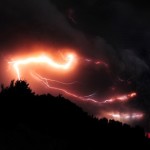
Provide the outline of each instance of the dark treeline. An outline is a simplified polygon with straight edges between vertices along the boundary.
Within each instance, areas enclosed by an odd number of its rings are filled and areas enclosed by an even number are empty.
[[[46,150],[80,150],[78,149],[87,150],[92,150],[113,148],[117,149],[126,148],[137,148],[142,147],[142,149],[149,149],[149,142],[145,135],[143,128],[137,126],[135,127],[131,127],[126,124],[112,120],[107,120],[106,118],[99,120],[89,115],[80,108],[71,102],[60,95],[54,98],[51,94],[43,95],[35,95],[29,87],[25,81],[12,81],[8,87],[1,86],[0,99],[0,149],[29,150],[37,149]]]

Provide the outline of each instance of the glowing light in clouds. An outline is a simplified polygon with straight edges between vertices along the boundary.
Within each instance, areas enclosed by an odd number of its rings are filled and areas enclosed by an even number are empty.
[[[71,69],[75,61],[75,56],[72,54],[67,54],[66,58],[61,52],[61,54],[62,58],[67,62],[62,64],[55,62],[52,58],[48,58],[50,57],[44,55],[36,57],[30,57],[13,61],[9,62],[10,63],[12,64],[15,70],[17,77],[20,81],[21,77],[21,75],[19,67],[20,68],[24,66],[22,65],[39,64],[44,64],[50,67],[50,68],[54,68],[60,71],[60,72],[63,70],[67,70]],[[63,82],[56,80],[48,78],[50,79],[48,79],[36,73],[32,73],[31,75],[36,79],[37,79],[46,85],[47,87],[52,89],[55,90],[61,91],[66,94],[73,97],[77,98],[81,100],[87,101],[91,101],[98,104],[109,103],[120,101],[121,102],[126,101],[136,96],[136,94],[137,93],[133,92],[132,93],[120,96],[116,96],[111,98],[107,100],[102,101],[96,100],[98,99],[90,98],[96,94],[92,94],[88,96],[80,96],[72,93],[64,89],[57,87],[53,87],[49,85],[49,82],[54,82],[67,85],[70,84],[75,84],[77,81],[72,82],[68,83]],[[102,64],[103,65],[108,66],[105,62],[99,61],[95,62],[96,65]],[[88,59],[84,59],[87,61],[92,61],[94,60]]]
[[[21,65],[26,65],[36,63],[40,63],[44,64],[43,63],[53,68],[59,69],[62,70],[66,70],[70,69],[71,65],[72,67],[72,63],[73,63],[75,58],[73,54],[68,54],[66,58],[67,62],[64,64],[59,64],[54,61],[54,60],[46,56],[33,57],[25,58],[27,59],[22,59],[15,61],[10,62],[8,63],[12,63],[17,75],[17,76],[20,81],[21,77],[20,72],[19,70],[19,67],[21,67]]]
[[[76,94],[61,87],[62,86],[59,87],[60,84],[64,85],[68,85],[77,84],[78,82],[79,81],[68,82],[64,82],[49,78],[46,78],[35,72],[32,72],[31,75],[33,78],[39,81],[44,84],[47,88],[57,91],[62,92],[62,93],[74,98],[84,101],[89,101],[95,104],[100,105],[105,105],[113,103],[116,103],[125,102],[133,98],[137,95],[135,92],[132,92],[127,94],[116,96],[111,97],[110,99],[102,100],[94,98],[96,94],[96,93],[91,94],[87,96],[81,95]],[[34,64],[43,64],[50,69],[54,68],[55,69],[60,73],[64,70],[65,71],[71,70],[74,64],[77,60],[74,54],[70,53],[69,53],[65,56],[61,54],[61,55],[64,61],[62,63],[54,61],[54,59],[45,55],[40,55],[37,57],[33,56],[16,60],[14,61],[9,62],[13,67],[16,73],[18,79],[20,80],[22,75],[21,76],[20,68]],[[135,114],[121,114],[119,113],[117,114],[112,113],[108,115],[117,120],[125,119],[141,119],[143,116],[143,114],[133,113]],[[94,62],[95,65],[102,65],[108,68],[108,66],[105,62],[101,61],[95,61],[91,59],[83,59],[87,62]],[[52,81],[53,83],[57,83],[56,85],[52,86],[51,85]]]
[[[67,54],[65,58],[61,53],[62,58],[67,62],[62,64],[55,62],[53,59],[46,56],[31,57],[17,60],[16,61],[8,62],[12,64],[16,72],[17,76],[20,81],[21,77],[20,70],[19,68],[23,67],[23,65],[38,64],[44,64],[50,67],[50,68],[54,68],[60,71],[61,72],[63,70],[67,70],[71,69],[73,65],[75,62],[75,56],[72,54]],[[47,87],[52,89],[55,90],[61,91],[66,94],[73,97],[80,99],[80,100],[91,101],[95,103],[101,104],[104,103],[110,103],[118,101],[126,101],[130,99],[135,96],[136,96],[136,93],[133,93],[121,96],[110,98],[112,99],[105,100],[100,102],[100,101],[96,99],[90,98],[90,96],[80,96],[76,94],[74,94],[64,89],[57,87],[53,87],[49,85],[49,82],[56,82],[62,84],[73,84],[77,82],[77,81],[72,82],[68,83],[63,82],[56,80],[48,78],[50,79],[48,79],[36,73],[32,73],[32,78],[33,76],[36,80],[37,79],[46,85]],[[96,63],[96,65],[101,64],[101,63]],[[102,66],[104,64],[106,63],[102,63]],[[93,94],[92,95],[93,97]]]
[[[127,101],[132,98],[136,96],[137,94],[134,92],[132,92],[132,93],[120,96],[110,98],[110,99],[104,101],[104,103],[110,103],[118,101],[123,102]]]
[[[133,93],[128,94],[121,96],[114,97],[109,100],[105,100],[101,101],[99,99],[89,98],[92,97],[96,94],[94,93],[87,96],[83,96],[75,94],[64,89],[58,87],[50,86],[49,82],[56,82],[62,84],[73,84],[77,83],[77,81],[69,83],[61,82],[56,80],[48,79],[36,73],[32,73],[33,78],[34,78],[40,81],[47,87],[51,89],[60,91],[72,97],[77,98],[84,101],[90,101],[101,105],[102,104],[116,102],[120,102],[129,100],[136,96],[136,93],[133,92]]]
[[[144,115],[144,114],[140,112],[136,113],[135,112],[133,113],[108,113],[108,117],[109,117],[116,120],[122,121],[131,120],[135,120],[142,119]]]

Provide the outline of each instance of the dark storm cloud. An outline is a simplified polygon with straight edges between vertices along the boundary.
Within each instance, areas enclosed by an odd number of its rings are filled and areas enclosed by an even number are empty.
[[[116,82],[116,76],[118,76],[124,80],[131,81],[133,84],[126,87],[119,83],[115,83],[121,88],[124,88],[128,90],[135,90],[139,93],[137,99],[130,107],[135,106],[136,109],[142,109],[147,113],[149,113],[149,108],[150,104],[149,97],[149,87],[150,79],[149,75],[150,59],[150,47],[149,43],[150,37],[150,23],[149,19],[150,15],[150,11],[149,6],[147,1],[143,1],[137,2],[131,0],[127,1],[113,0],[115,1],[107,0],[97,0],[93,1],[88,0],[78,1],[66,1],[68,0],[61,1],[61,5],[57,0],[53,0],[53,1],[61,11],[63,13],[67,16],[66,10],[71,8],[74,12],[73,16],[76,22],[76,24],[70,21],[75,28],[85,33],[88,37],[89,45],[86,49],[88,55],[95,57],[99,56],[105,60],[110,64],[112,71],[115,75],[112,81]],[[114,108],[112,107],[106,108],[102,106],[101,110]],[[92,109],[97,111],[100,109]],[[129,108],[129,106],[127,108],[125,105],[125,109]],[[100,87],[103,88],[102,84]],[[94,79],[97,80],[98,78]]]
[[[41,0],[21,0],[23,1],[16,0],[12,1],[6,0],[8,1],[0,1],[1,11],[1,24],[0,22],[1,28],[1,32],[2,32],[4,36],[2,37],[1,35],[1,38],[5,38],[6,41],[10,38],[14,38],[19,35],[20,36],[27,36],[27,35],[40,38],[48,38],[49,40],[58,41],[63,43],[63,42],[67,41],[68,43],[73,41],[73,42],[81,44],[85,40],[83,35],[79,32],[71,27],[66,20],[66,18],[58,11],[56,7],[47,0],[39,1]]]
[[[138,77],[142,72],[148,71],[149,63],[149,45],[147,40],[150,39],[149,34],[148,36],[149,30],[149,26],[150,22],[148,20],[149,15],[150,17],[150,12],[148,8],[144,6],[148,4],[143,1],[139,3],[132,1],[124,1],[116,0],[112,1],[108,0],[103,0],[99,1],[97,0],[93,1],[89,0],[77,1],[75,0],[71,1],[63,0],[60,4],[58,0],[51,0],[59,9],[63,13],[67,16],[67,10],[71,8],[74,13],[74,19],[76,19],[76,24],[73,24],[75,28],[85,33],[88,37],[89,44],[85,49],[89,55],[93,55],[100,56],[108,61],[113,67],[117,67],[116,70],[120,72],[122,71],[129,70],[129,76],[136,73]],[[141,57],[141,53],[145,48],[147,59]],[[86,43],[84,46],[88,44]]]

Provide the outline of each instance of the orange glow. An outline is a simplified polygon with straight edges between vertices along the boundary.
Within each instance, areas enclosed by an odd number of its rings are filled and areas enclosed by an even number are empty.
[[[30,57],[23,59],[19,59],[19,60],[8,62],[11,63],[12,63],[14,68],[16,72],[17,77],[20,81],[21,77],[19,69],[20,66],[21,68],[21,65],[37,64],[45,64],[53,68],[61,70],[69,70],[72,66],[74,62],[75,58],[76,57],[72,54],[67,54],[66,58],[65,59],[66,63],[64,64],[60,64],[56,62],[51,58],[48,58],[50,57],[44,55],[36,57]]]
[[[129,95],[131,97],[135,97],[137,94],[134,92]]]
[[[78,81],[68,82],[62,82],[57,80],[46,78],[41,76],[37,73],[31,73],[32,78],[33,77],[37,77],[40,78],[44,80],[48,83],[48,81],[57,83],[67,85],[71,85],[77,83],[78,83]]]
[[[132,92],[132,93],[120,96],[114,97],[104,101],[104,103],[110,103],[120,101],[120,102],[124,102],[129,100],[133,98],[137,95],[135,92]]]
[[[66,86],[79,83],[78,81],[68,82],[63,82],[68,76],[66,78],[66,72],[69,77],[73,75],[75,73],[73,69],[76,63],[80,63],[79,58],[81,57],[76,57],[75,53],[70,53],[70,51],[65,51],[65,55],[59,51],[58,52],[60,53],[50,53],[54,55],[50,56],[49,57],[48,53],[37,55],[37,51],[34,55],[33,53],[29,56],[20,57],[11,61],[9,61],[9,63],[15,72],[15,76],[16,75],[18,80],[20,80],[24,74],[24,77],[26,73],[31,75],[32,79],[35,79],[39,81],[47,87],[47,88],[53,90],[50,92],[54,92],[60,93],[60,92],[66,96],[70,97],[68,98],[73,98],[73,100],[77,100],[85,102],[90,102],[88,103],[93,104],[99,107],[103,106],[103,105],[107,107],[108,103],[110,105],[117,102],[118,103],[126,102],[127,101],[134,98],[137,94],[133,92],[127,94],[114,96],[109,99],[103,99],[103,100],[98,98],[96,92],[88,95],[88,96],[83,95],[76,92],[70,88],[68,86],[66,89]],[[105,116],[112,118],[116,120],[120,120],[124,119],[123,122],[126,118],[126,120],[131,119],[129,120],[140,119],[144,116],[143,115],[142,113],[127,114],[113,113],[106,113]],[[106,69],[109,69],[107,64],[105,62],[101,61],[96,61],[91,59],[87,59],[83,58],[83,62],[85,63],[85,61],[93,65],[102,65],[106,67]],[[44,71],[42,70],[43,68],[51,71],[51,78],[47,78]],[[30,68],[33,67],[33,63],[35,65],[39,65],[37,71],[36,70],[36,66],[34,66],[35,68],[34,67],[35,71]],[[63,70],[65,73],[65,77],[61,75],[63,75]],[[71,80],[74,79],[75,78],[71,78]],[[22,68],[26,68],[23,70],[22,69]]]
[[[82,96],[68,91],[68,90],[60,88],[61,87],[50,86],[49,81],[51,82],[52,81],[57,82],[61,84],[75,84],[76,82],[67,83],[61,82],[56,80],[48,79],[39,75],[39,74],[34,73],[33,75],[32,73],[33,78],[38,80],[46,86],[47,88],[61,92],[66,95],[79,100],[83,101],[88,102],[88,101],[93,103],[97,105],[98,106],[100,106],[107,105],[106,100],[102,101],[98,101],[98,99],[88,98],[93,96],[96,94],[94,93],[87,96]],[[109,118],[120,121],[124,122],[128,122],[134,120],[139,120],[143,118],[144,116],[144,114],[140,112],[136,113],[137,112],[131,113],[115,113],[109,112],[111,113],[106,112],[104,115]],[[121,100],[125,98],[127,100],[133,97],[134,96],[136,96],[136,93],[131,93],[129,94],[117,97],[118,98],[118,102],[120,102],[120,98]],[[115,102],[115,99],[111,98],[113,99],[110,100],[114,100],[109,102]]]
[[[37,74],[32,74],[32,76],[36,79],[40,81],[47,87],[50,89],[51,89],[55,90],[60,91],[68,95],[69,96],[82,100],[86,100],[82,97],[77,95],[67,91],[67,90],[61,88],[55,87],[49,85],[48,80],[52,80],[51,79],[47,79]],[[64,82],[63,84],[65,84]]]
[[[16,73],[18,80],[22,79],[21,78],[21,75],[20,70],[22,67],[29,66],[33,64],[43,64],[49,67],[55,69],[59,71],[58,74],[62,72],[62,70],[67,71],[71,70],[73,67],[76,61],[76,55],[72,53],[67,52],[67,54],[65,55],[59,51],[58,51],[61,56],[61,57],[63,60],[63,62],[56,62],[56,58],[54,61],[54,57],[52,58],[45,54],[43,55],[33,55],[33,54],[29,57],[21,58],[23,59],[18,59],[14,61],[9,62],[13,67]],[[90,101],[99,104],[109,103],[118,102],[122,102],[127,101],[132,98],[136,96],[136,94],[137,93],[133,92],[132,93],[120,96],[116,96],[106,100],[102,100],[93,98],[90,97],[94,97],[94,94],[87,96],[81,96],[70,92],[65,89],[63,89],[59,87],[50,86],[49,83],[49,82],[53,82],[66,85],[73,84],[75,84],[77,81],[65,83],[65,82],[60,81],[48,78],[42,77],[41,75],[32,72],[31,74],[33,78],[37,79],[43,83],[49,88],[57,91],[61,91],[66,94],[75,98],[77,98],[84,101]],[[98,61],[97,60],[96,64],[105,64],[104,62]],[[91,59],[86,59],[86,61],[91,61]],[[57,59],[58,61],[58,58]]]
[[[128,120],[138,120],[143,118],[144,116],[144,114],[139,112],[137,113],[108,113],[108,117],[109,116],[113,119],[121,121],[125,120],[123,121]]]
[[[126,95],[110,98],[112,99],[100,101],[99,99],[91,98],[90,97],[94,96],[95,93],[87,96],[83,96],[75,94],[64,89],[58,87],[50,86],[49,82],[56,82],[62,84],[74,84],[78,82],[76,81],[68,83],[62,82],[56,80],[48,79],[36,73],[32,73],[32,77],[35,79],[39,80],[40,81],[47,87],[51,89],[63,92],[63,93],[68,95],[69,96],[74,97],[72,98],[77,98],[83,101],[90,101],[99,105],[101,105],[107,103],[112,103],[117,101],[118,102],[126,101],[130,99],[134,96],[136,96],[136,94],[135,93],[131,93]]]

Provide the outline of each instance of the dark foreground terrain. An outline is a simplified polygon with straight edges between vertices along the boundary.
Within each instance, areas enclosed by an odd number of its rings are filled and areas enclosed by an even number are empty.
[[[103,119],[99,120],[90,116],[80,108],[66,99],[59,95],[58,97],[54,97],[50,94],[46,95],[35,95],[31,90],[28,85],[25,81],[18,81],[14,82],[12,81],[9,87],[1,86],[0,101],[0,149],[3,150],[7,149],[20,150],[31,150],[35,149],[48,150],[94,150],[106,149],[110,148],[113,149],[132,148],[149,149],[149,142],[145,135],[144,130],[139,127],[130,127],[129,125],[118,122],[111,120]]]

